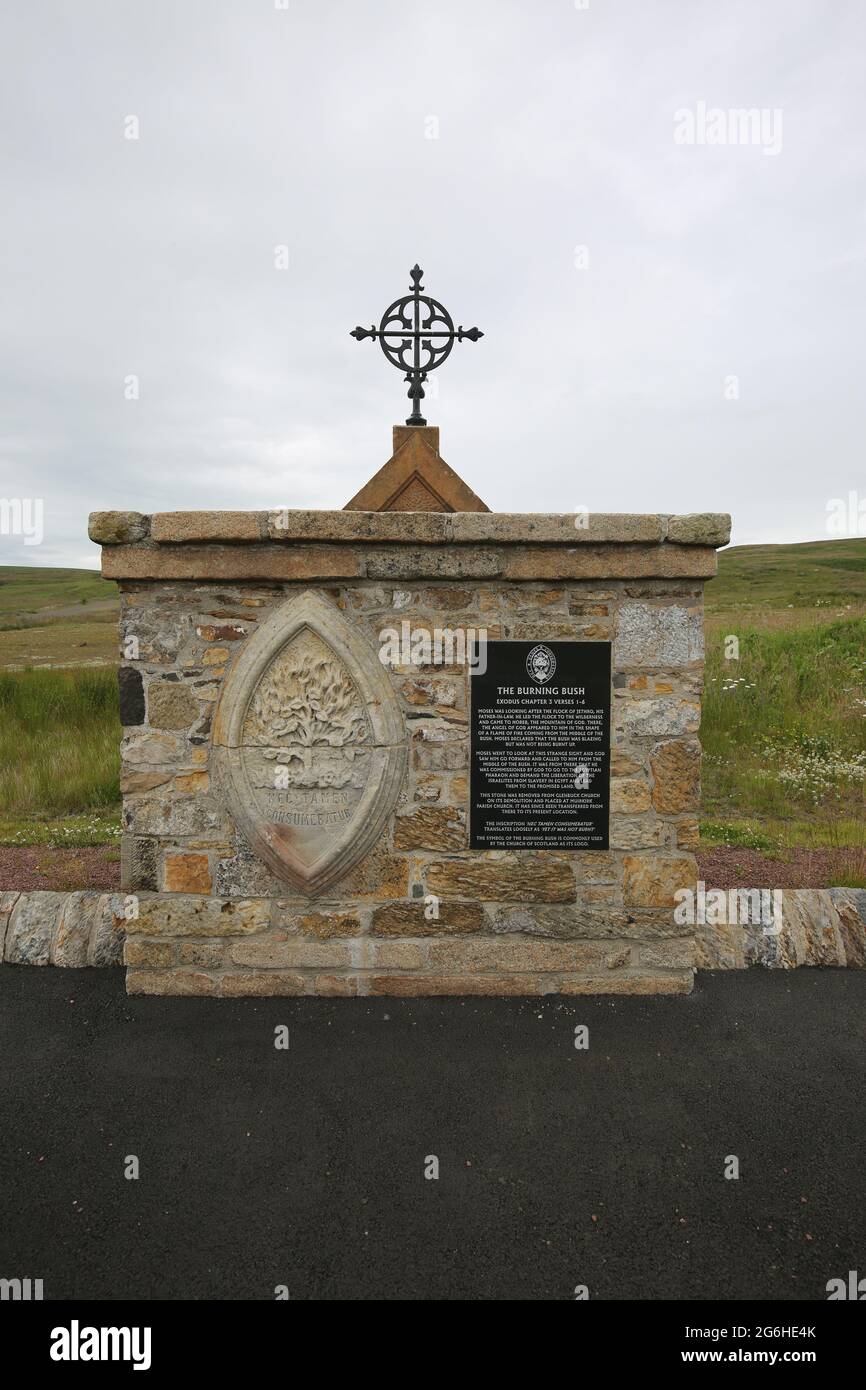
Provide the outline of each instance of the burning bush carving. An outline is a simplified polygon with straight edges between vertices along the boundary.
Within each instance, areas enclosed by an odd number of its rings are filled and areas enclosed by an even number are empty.
[[[257,731],[269,745],[281,743],[288,747],[269,747],[263,750],[263,758],[281,763],[299,760],[305,772],[290,780],[302,785],[340,785],[352,776],[348,768],[344,779],[337,773],[331,759],[318,777],[311,771],[312,750],[317,746],[343,750],[337,761],[354,760],[354,746],[367,738],[367,719],[354,687],[341,666],[331,658],[306,654],[295,665],[271,672],[255,693],[251,707]]]

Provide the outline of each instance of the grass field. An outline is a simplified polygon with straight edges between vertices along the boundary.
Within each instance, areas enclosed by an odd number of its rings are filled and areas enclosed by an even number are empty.
[[[30,667],[110,666],[117,662],[117,622],[119,606],[116,584],[102,579],[97,571],[24,567],[0,567],[0,670],[18,670]]]
[[[783,546],[738,547],[720,553],[719,574],[706,588],[707,670],[701,739],[705,750],[702,836],[706,841],[780,852],[791,846],[860,851],[866,886],[866,538]],[[98,843],[117,835],[119,725],[116,717],[117,589],[87,570],[0,569],[0,843]],[[732,636],[739,642],[738,657],[730,656]],[[27,666],[71,669],[22,670]]]
[[[776,850],[799,846],[830,849],[849,848],[861,854],[866,887],[866,540],[854,539],[789,546],[743,547],[720,553],[719,576],[707,585],[707,669],[701,737],[704,749],[702,837],[706,840]],[[738,640],[739,659],[728,658],[732,636]]]
[[[0,842],[8,844],[100,844],[115,837],[119,796],[119,742],[121,731],[117,709],[117,687],[114,669],[0,671]]]

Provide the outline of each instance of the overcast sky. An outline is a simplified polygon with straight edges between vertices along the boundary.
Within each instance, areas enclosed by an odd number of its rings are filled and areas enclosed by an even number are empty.
[[[825,539],[828,501],[866,490],[863,389],[866,258],[866,6],[859,0],[468,0],[102,0],[5,0],[0,37],[0,293],[0,498],[44,499],[44,543],[0,534],[0,564],[97,566],[85,521],[91,509],[341,507],[390,455],[391,426],[407,416],[406,385],[375,344],[348,336],[409,288],[408,269],[419,260],[428,291],[484,339],[456,346],[426,407],[445,458],[496,511],[731,511],[735,543]],[[733,110],[764,112],[744,143]]]

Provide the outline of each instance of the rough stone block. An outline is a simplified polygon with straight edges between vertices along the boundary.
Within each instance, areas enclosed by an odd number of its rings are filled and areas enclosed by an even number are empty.
[[[159,942],[131,938],[126,941],[124,951],[124,959],[127,966],[136,967],[168,968],[174,964],[176,948],[174,942]]]
[[[105,967],[122,964],[128,921],[126,913],[127,901],[122,894],[111,894],[102,896],[88,947],[88,965],[96,967]]]
[[[187,686],[178,682],[162,681],[153,681],[148,685],[147,696],[148,721],[151,727],[166,730],[186,730],[199,718],[199,706]]]
[[[368,994],[401,997],[472,996],[535,996],[544,992],[542,976],[536,975],[501,974],[449,976],[440,974],[374,975],[368,981]]]
[[[451,529],[454,540],[463,543],[541,543],[571,546],[578,544],[660,542],[663,538],[663,519],[657,514],[553,513],[458,513],[451,518]]]
[[[844,964],[849,968],[866,969],[866,890],[838,888],[828,890],[837,914],[839,929],[844,951]]]
[[[552,972],[615,968],[627,962],[629,950],[613,950],[609,942],[571,942],[530,939],[519,937],[498,937],[461,940],[431,941],[429,948],[429,963],[431,968],[440,968],[446,973],[455,975],[478,971]]]
[[[350,541],[399,542],[414,544],[445,544],[450,538],[450,517],[444,513],[382,512],[349,510],[333,511],[319,511],[285,508],[271,511],[267,518],[267,534],[272,540],[289,542],[306,541]]]
[[[640,779],[612,779],[610,786],[610,810],[612,815],[635,815],[651,809],[650,793],[648,785]]]
[[[127,994],[138,995],[215,996],[218,992],[216,979],[201,972],[182,969],[155,970],[128,968],[126,978]]]
[[[365,949],[362,957],[363,965],[385,970],[414,970],[422,968],[425,963],[424,951],[417,943],[404,941],[366,941],[362,944]]]
[[[0,892],[0,963],[4,958],[7,927],[12,910],[20,895],[18,891],[4,890]]]
[[[63,893],[36,891],[20,895],[12,909],[6,931],[5,956],[6,961],[13,964],[45,965],[49,963],[51,949],[57,925],[66,897]]]
[[[678,667],[702,661],[704,649],[702,616],[699,608],[688,609],[672,604],[658,606],[642,603],[625,603],[619,609],[613,652],[614,667],[620,671],[636,667],[664,668]]]
[[[693,969],[696,962],[695,940],[693,936],[674,938],[641,946],[639,955],[640,965],[652,970],[677,969]]]
[[[572,903],[565,906],[550,906],[527,904],[508,906],[498,904],[487,907],[491,932],[508,934],[521,933],[533,936],[567,939],[598,940],[624,936],[630,923],[630,915],[620,908],[586,908],[581,904]]]
[[[212,886],[209,862],[207,854],[185,853],[171,853],[166,855],[164,862],[164,886],[166,892],[193,893],[209,893]]]
[[[137,735],[131,735],[124,738],[121,744],[121,756],[124,764],[134,767],[158,767],[179,761],[182,747],[180,740],[172,734],[148,732]]]
[[[688,733],[697,733],[700,721],[700,703],[696,700],[683,700],[667,696],[654,699],[640,699],[622,700],[615,702],[612,715],[615,729],[631,737],[656,736],[676,737]]]
[[[508,854],[496,859],[489,854],[473,859],[450,859],[431,862],[426,869],[426,884],[428,891],[444,898],[451,896],[481,901],[522,902],[570,902],[576,899],[574,874],[569,862],[562,858]]]
[[[625,855],[623,863],[624,871],[623,888],[625,904],[641,907],[675,907],[678,901],[675,896],[678,890],[685,889],[696,891],[697,867],[694,858],[688,855],[678,856],[655,854],[642,856]]]
[[[218,968],[223,964],[225,956],[225,944],[220,941],[182,941],[177,944],[177,959],[179,964],[197,966],[209,970]]]
[[[234,964],[261,969],[341,969],[353,965],[349,947],[345,942],[320,942],[294,938],[282,941],[271,938],[237,942],[230,947],[230,958]]]
[[[124,833],[121,842],[121,885],[124,890],[130,892],[155,892],[158,888],[158,842],[151,838]]]
[[[143,725],[145,717],[145,705],[142,673],[133,667],[122,666],[118,668],[119,708],[120,723],[125,726]]]
[[[88,532],[91,541],[103,545],[133,544],[146,538],[149,530],[150,517],[134,511],[98,511],[90,514]]]
[[[222,899],[199,896],[177,896],[142,897],[139,901],[139,913],[136,923],[136,934],[146,936],[177,937],[225,937],[251,935],[268,930],[271,906],[266,900]]]
[[[604,976],[575,976],[562,978],[557,985],[557,992],[566,995],[601,994],[644,995],[689,994],[693,989],[694,973],[691,969],[653,974],[628,975],[624,973],[615,973]]]
[[[394,846],[396,850],[426,849],[431,850],[458,850],[464,848],[467,842],[467,830],[464,815],[453,807],[431,807],[425,806],[406,815],[397,816],[394,825]]]
[[[422,900],[408,902],[397,902],[373,909],[371,931],[373,935],[394,937],[399,936],[414,937],[471,934],[485,929],[485,919],[483,909],[479,903],[467,903],[444,901],[437,905],[431,905]],[[438,916],[428,917],[434,906],[438,912]]]
[[[227,972],[220,977],[219,992],[224,997],[251,997],[286,996],[304,995],[307,991],[307,981],[302,974],[275,970],[271,971],[250,971],[243,972]]]
[[[279,930],[321,941],[359,936],[362,928],[361,919],[356,913],[350,912],[331,911],[327,912],[300,912],[296,909],[285,910],[278,908],[274,915],[274,925]]]
[[[88,947],[99,917],[105,908],[108,895],[82,891],[65,894],[57,919],[50,954],[51,963],[58,967],[80,968],[88,965]]]
[[[656,745],[653,749],[650,762],[653,780],[652,801],[654,807],[659,813],[670,814],[698,810],[700,801],[700,781],[701,751],[700,744],[695,740],[679,740]]]

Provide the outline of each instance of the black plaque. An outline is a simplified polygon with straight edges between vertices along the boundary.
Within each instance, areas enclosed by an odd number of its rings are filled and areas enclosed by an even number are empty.
[[[541,642],[488,641],[481,647],[471,681],[471,733],[470,846],[479,849],[528,849],[607,850],[609,831],[611,645],[608,641]]]

